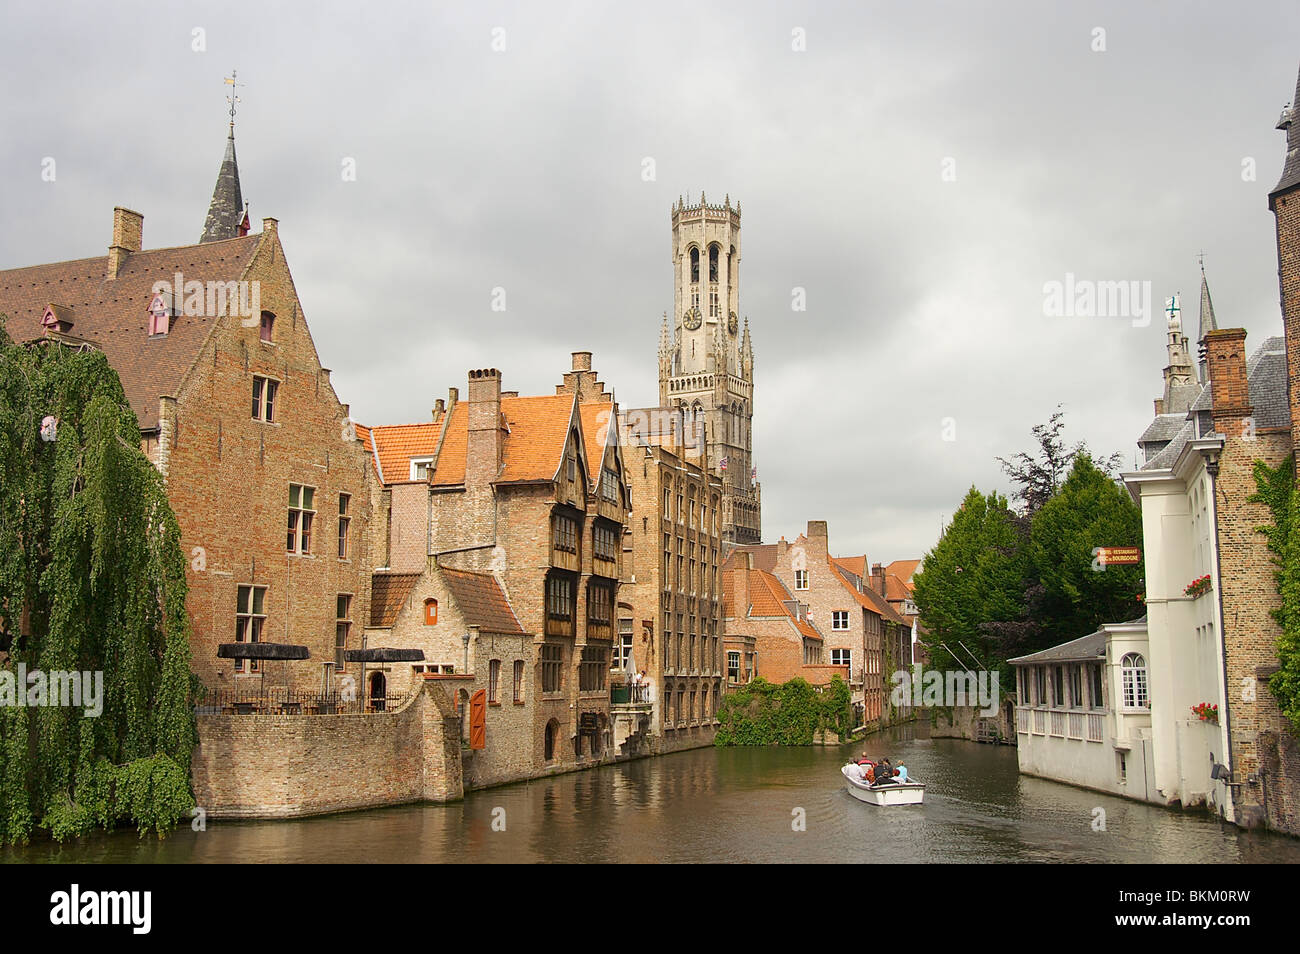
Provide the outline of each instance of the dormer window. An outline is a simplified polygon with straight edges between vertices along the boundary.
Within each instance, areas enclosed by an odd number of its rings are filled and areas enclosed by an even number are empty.
[[[268,311],[261,312],[260,327],[260,340],[264,342],[272,342],[275,318],[274,314]]]
[[[42,316],[41,323],[47,334],[51,332],[63,334],[67,334],[73,325],[72,317],[73,309],[68,305],[47,304]]]
[[[148,337],[167,335],[170,330],[170,321],[175,313],[169,293],[158,293],[153,296],[147,309],[148,317]]]
[[[433,457],[410,458],[410,481],[427,481],[429,474],[429,470],[433,462]]]

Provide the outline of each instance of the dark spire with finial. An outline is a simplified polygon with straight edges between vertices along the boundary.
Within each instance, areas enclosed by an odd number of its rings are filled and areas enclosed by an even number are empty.
[[[200,243],[204,243],[239,237],[247,232],[245,208],[241,190],[234,143],[234,118],[239,98],[235,93],[237,73],[232,70],[232,76],[224,80],[233,89],[228,97],[230,118],[228,137]]]
[[[1274,198],[1282,193],[1300,186],[1300,75],[1298,75],[1296,93],[1290,105],[1283,111],[1276,128],[1287,133],[1287,150],[1284,167],[1279,181],[1270,194],[1270,199]]]
[[[1207,359],[1207,347],[1204,342],[1206,336],[1210,331],[1217,330],[1217,324],[1204,267],[1204,252],[1198,256],[1201,268],[1201,286],[1198,343],[1198,364],[1199,376],[1202,383],[1208,382]]]

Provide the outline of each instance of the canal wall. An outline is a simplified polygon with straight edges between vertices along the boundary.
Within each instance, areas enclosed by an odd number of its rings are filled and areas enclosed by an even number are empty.
[[[1017,743],[1014,715],[1014,703],[1004,703],[996,716],[985,716],[980,707],[969,706],[937,707],[917,710],[917,724],[922,733],[927,727],[930,738],[953,738],[974,741],[1013,745]]]
[[[1293,732],[1291,724],[1278,707],[1276,699],[1266,687],[1266,681],[1276,670],[1276,666],[1258,670],[1260,684],[1257,712],[1262,726],[1256,741],[1259,771],[1256,779],[1247,778],[1237,805],[1237,821],[1245,827],[1253,827],[1261,817],[1269,828],[1295,836],[1300,836],[1300,742]],[[1259,807],[1253,813],[1249,807],[1252,802]]]
[[[449,691],[435,680],[426,680],[405,707],[395,712],[328,715],[202,715],[197,717],[199,741],[192,760],[192,779],[197,805],[213,818],[283,818],[315,815],[423,801],[444,802],[462,798],[459,721]]]

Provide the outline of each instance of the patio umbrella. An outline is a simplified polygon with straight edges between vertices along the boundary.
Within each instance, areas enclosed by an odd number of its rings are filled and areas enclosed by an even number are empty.
[[[263,642],[237,642],[220,644],[217,650],[217,658],[274,661],[302,660],[311,657],[307,646],[294,644]],[[264,690],[265,673],[266,667],[261,667],[261,686]]]

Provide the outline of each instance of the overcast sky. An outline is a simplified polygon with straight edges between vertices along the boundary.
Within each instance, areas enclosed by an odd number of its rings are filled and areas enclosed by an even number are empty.
[[[194,243],[200,235],[226,137],[225,75],[239,69],[237,147],[243,191],[255,221],[274,215],[322,361],[355,419],[368,424],[416,422],[473,367],[500,367],[506,389],[550,394],[576,349],[594,351],[594,365],[626,407],[656,404],[659,317],[672,306],[669,207],[681,195],[742,203],[741,314],[749,317],[756,355],[754,454],[764,491],[764,539],[794,538],[811,518],[830,520],[831,549],[883,561],[923,555],[969,486],[1008,489],[994,458],[1029,447],[1031,427],[1065,405],[1069,438],[1131,457],[1163,383],[1163,298],[1180,292],[1193,331],[1202,249],[1221,327],[1245,326],[1250,349],[1281,330],[1274,231],[1266,197],[1281,171],[1285,137],[1273,127],[1295,88],[1300,52],[1300,6],[1295,3],[1030,3],[280,4],[7,3],[1,32],[0,269],[105,254],[114,204],[143,212],[146,248]],[[1045,315],[1044,283],[1081,279],[1151,282],[1152,322]],[[792,311],[792,289],[806,289],[807,311]],[[41,180],[44,158],[56,159],[55,182]],[[506,311],[491,310],[495,287],[506,289]]]

